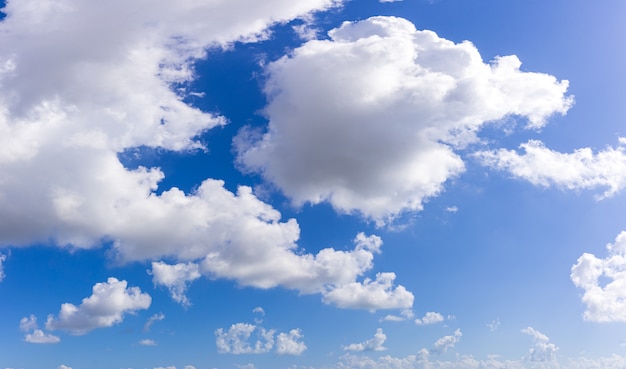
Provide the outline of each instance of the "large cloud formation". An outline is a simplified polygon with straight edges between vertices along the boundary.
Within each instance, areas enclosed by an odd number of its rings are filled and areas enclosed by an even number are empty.
[[[567,112],[574,99],[565,95],[569,83],[549,75],[520,71],[520,62],[516,56],[499,57],[490,64],[484,63],[476,47],[469,42],[454,43],[428,31],[419,31],[407,20],[394,17],[374,17],[360,22],[347,22],[328,33],[330,39],[310,41],[267,67],[268,79],[264,90],[271,101],[264,111],[270,121],[266,134],[243,129],[236,141],[242,168],[260,173],[292,199],[294,204],[329,202],[338,211],[348,213],[357,212],[382,224],[404,211],[420,210],[425,199],[437,195],[446,181],[464,171],[464,163],[454,150],[476,140],[476,133],[486,124],[512,115],[527,118],[527,128],[541,128],[551,114]]]
[[[274,212],[243,189],[237,196],[224,189],[223,182],[207,179],[195,194],[185,194],[174,187],[158,196],[153,193],[164,174],[157,168],[126,169],[116,155],[130,148],[144,146],[174,150],[187,150],[202,147],[195,138],[206,130],[225,123],[225,119],[199,110],[185,103],[184,99],[190,92],[184,86],[194,78],[192,62],[205,55],[207,48],[224,46],[236,41],[252,41],[266,36],[267,26],[334,5],[338,1],[320,0],[259,2],[247,0],[220,2],[185,0],[176,4],[167,2],[134,1],[130,4],[120,0],[94,3],[84,0],[59,0],[43,3],[31,0],[7,1],[6,17],[0,24],[0,147],[0,169],[3,175],[0,185],[0,244],[13,246],[45,241],[82,247],[98,245],[102,239],[112,239],[124,260],[141,259],[180,252],[184,256],[193,256],[208,234],[218,235],[216,243],[251,226],[260,238],[294,239],[294,223],[278,223]],[[41,60],[46,60],[46,68],[41,68]]]
[[[185,293],[188,283],[202,274],[238,280],[239,284],[267,288],[281,285],[312,294],[352,282],[372,266],[372,256],[378,247],[360,246],[348,253],[328,248],[313,256],[298,250],[299,227],[295,220],[281,221],[280,213],[255,197],[249,187],[240,187],[235,194],[225,189],[223,180],[205,179],[192,194],[173,188],[155,192],[165,174],[158,168],[127,169],[117,157],[123,151],[140,146],[179,151],[203,148],[196,137],[210,128],[225,124],[226,120],[185,103],[189,83],[194,78],[193,63],[212,47],[226,47],[235,41],[250,42],[268,37],[267,27],[340,4],[339,0],[267,1],[242,0],[225,2],[190,0],[175,3],[135,1],[131,4],[118,0],[94,4],[85,0],[58,0],[44,3],[27,0],[7,2],[6,17],[0,24],[0,156],[0,246],[26,246],[38,242],[83,248],[98,247],[104,241],[112,241],[114,254],[122,261],[169,258],[183,262],[173,266],[155,262],[152,269],[155,284],[166,285],[176,301],[188,306]],[[62,320],[50,323],[61,328]],[[41,60],[46,60],[46,68],[41,68]]]

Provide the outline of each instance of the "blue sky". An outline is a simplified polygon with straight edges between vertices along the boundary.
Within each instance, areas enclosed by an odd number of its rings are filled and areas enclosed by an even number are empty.
[[[401,1],[347,0],[200,1],[154,2],[148,1],[0,0],[4,15],[0,22],[0,352],[0,368],[337,369],[500,368],[626,368],[626,224],[624,220],[626,164],[623,22],[626,4],[617,0],[595,4],[587,1],[405,0]]]

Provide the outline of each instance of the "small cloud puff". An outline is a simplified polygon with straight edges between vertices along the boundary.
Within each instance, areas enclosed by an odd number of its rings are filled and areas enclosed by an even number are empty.
[[[349,351],[353,351],[357,352],[364,351],[383,351],[387,349],[383,345],[387,338],[382,329],[378,328],[373,338],[372,338],[361,343],[354,343],[344,347],[344,350]]]
[[[579,257],[576,264],[572,266],[570,277],[572,282],[578,287],[584,290],[582,301],[586,307],[583,317],[586,320],[596,322],[626,322],[626,279],[626,231],[622,231],[616,238],[614,242],[607,245],[608,255],[604,258],[599,258],[592,254],[586,253]],[[601,282],[603,278],[608,282]]]
[[[97,328],[109,327],[122,322],[126,313],[149,308],[152,298],[146,293],[142,293],[138,287],[127,287],[127,281],[110,277],[106,282],[94,284],[91,296],[83,299],[79,307],[67,302],[62,305],[57,317],[50,315],[46,323],[46,328],[50,330],[64,329],[75,335],[81,335]]]
[[[443,315],[437,312],[427,312],[424,316],[424,317],[416,319],[415,322],[418,325],[430,325],[435,324],[441,322],[443,322],[445,319]]]
[[[276,331],[272,329],[268,330],[262,327],[256,325],[244,323],[235,323],[226,331],[222,328],[215,330],[216,340],[216,345],[219,353],[237,354],[262,354],[271,352],[273,349],[276,354],[283,355],[300,355],[308,348],[301,340],[303,336],[300,329],[294,329],[287,333],[280,333],[275,337]],[[253,339],[253,332],[255,337]]]

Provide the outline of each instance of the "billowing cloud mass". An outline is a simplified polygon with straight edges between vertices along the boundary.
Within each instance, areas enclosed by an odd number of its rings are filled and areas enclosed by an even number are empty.
[[[372,311],[382,309],[402,309],[411,308],[413,301],[413,294],[400,285],[394,286],[395,273],[378,273],[374,282],[367,278],[361,282],[356,280],[373,267],[374,254],[379,253],[382,242],[379,236],[360,233],[354,239],[354,249],[347,251],[342,251],[331,248],[322,249],[315,255],[299,252],[295,243],[264,243],[265,239],[256,236],[257,227],[251,227],[250,231],[234,235],[237,239],[229,244],[225,243],[214,249],[199,263],[199,270],[202,274],[212,277],[222,277],[236,280],[242,285],[264,288],[270,288],[278,286],[294,289],[306,294],[321,293],[325,302],[344,308],[367,309]],[[164,279],[154,283],[187,286],[183,282],[191,279],[187,272],[192,271],[191,275],[195,276],[196,265],[190,264],[169,265],[160,262],[153,264],[153,276],[159,275],[168,277],[166,284]],[[158,270],[155,274],[154,267]]]
[[[606,189],[600,198],[612,196],[626,186],[626,139],[620,138],[618,147],[609,147],[594,154],[591,148],[584,148],[578,149],[571,153],[562,153],[554,151],[548,148],[540,141],[532,140],[519,146],[525,153],[520,154],[513,150],[502,149],[494,151],[484,151],[476,154],[482,163],[495,169],[507,171],[517,178],[524,179],[535,185],[546,187],[553,186],[570,190],[591,189],[602,188]]]
[[[300,329],[294,329],[287,333],[280,333],[275,337],[276,331],[272,329],[268,330],[262,327],[256,325],[244,323],[236,323],[231,326],[227,332],[222,327],[215,331],[217,348],[219,353],[240,354],[259,354],[268,353],[273,350],[276,354],[283,355],[299,355],[306,350],[306,346],[300,339],[303,337]]]
[[[456,44],[429,31],[418,31],[409,21],[394,17],[374,17],[360,22],[346,22],[340,27],[329,32],[330,40],[310,40],[290,55],[268,65],[265,92],[271,101],[264,111],[270,121],[266,134],[244,129],[235,140],[240,165],[248,170],[258,172],[284,192],[295,204],[329,202],[338,211],[348,213],[357,212],[382,224],[400,212],[421,210],[424,200],[441,192],[446,181],[464,171],[464,163],[454,150],[476,140],[476,133],[487,123],[513,115],[527,118],[529,128],[541,128],[551,114],[567,112],[573,100],[565,95],[569,83],[545,74],[522,72],[516,56],[499,57],[490,64],[485,64],[475,46],[467,41]]]
[[[271,3],[242,0],[225,2],[185,1],[184,5],[169,3],[156,6],[148,1],[128,2],[117,0],[94,4],[85,0],[69,0],[41,6],[34,0],[8,1],[4,10],[7,15],[0,26],[0,163],[3,179],[0,185],[0,245],[28,245],[38,241],[86,247],[99,245],[101,238],[114,239],[121,256],[127,259],[154,257],[181,249],[180,254],[192,253],[205,234],[221,234],[223,238],[241,229],[242,223],[256,219],[263,225],[257,232],[272,233],[272,228],[294,228],[264,216],[264,207],[245,201],[236,201],[230,214],[218,216],[214,213],[228,209],[220,200],[234,196],[217,181],[207,180],[196,194],[185,194],[174,188],[158,196],[153,193],[164,174],[157,168],[129,170],[120,163],[117,155],[127,149],[142,146],[179,151],[200,148],[197,135],[213,127],[226,124],[223,118],[201,111],[185,103],[186,83],[194,79],[192,61],[205,56],[207,48],[226,45],[235,41],[252,41],[267,37],[267,26],[339,4],[337,0],[276,1]],[[241,216],[240,222],[225,226],[224,217]],[[41,68],[40,60],[46,60],[46,68]],[[39,214],[35,221],[30,215]]]
[[[584,253],[572,267],[570,276],[573,283],[578,287],[584,290],[582,301],[586,307],[583,317],[585,320],[597,322],[626,322],[626,231],[622,231],[616,238],[613,243],[607,245],[608,255],[605,259],[599,258],[592,254]]]
[[[554,361],[556,357],[556,352],[558,348],[555,344],[551,343],[549,338],[547,336],[531,327],[527,327],[521,331],[533,337],[534,343],[534,347],[529,349],[529,354],[526,359],[530,361],[541,362]]]
[[[383,351],[387,349],[383,345],[387,338],[382,329],[383,328],[378,328],[373,338],[360,343],[354,343],[344,347],[344,350],[349,351],[357,351],[355,352],[364,351]]]
[[[120,281],[111,277],[105,282],[95,284],[91,296],[83,299],[79,307],[67,302],[62,305],[57,317],[50,315],[46,323],[46,328],[50,330],[66,330],[75,335],[82,335],[93,329],[113,326],[123,321],[125,313],[146,309],[151,305],[151,298],[148,294],[144,293],[137,287],[127,287],[127,282],[123,280]]]
[[[203,148],[197,137],[206,130],[226,123],[224,118],[204,112],[186,103],[187,96],[198,93],[187,88],[194,78],[193,61],[205,56],[210,47],[224,47],[235,41],[250,42],[266,38],[268,26],[341,4],[339,0],[274,1],[269,3],[246,0],[223,2],[186,1],[182,4],[157,6],[142,0],[129,5],[119,0],[94,5],[85,0],[68,0],[39,7],[31,0],[9,2],[5,10],[7,16],[0,25],[0,164],[0,220],[0,245],[24,246],[39,242],[85,248],[101,246],[102,241],[112,241],[114,254],[120,261],[155,260],[152,269],[154,284],[167,286],[173,298],[184,306],[190,304],[185,294],[188,283],[202,274],[212,277],[234,279],[241,285],[269,288],[281,286],[305,293],[324,293],[355,281],[372,267],[372,258],[379,246],[359,244],[353,251],[338,251],[329,247],[312,256],[297,248],[300,230],[296,220],[281,221],[280,213],[253,195],[250,187],[241,186],[235,194],[225,189],[223,181],[207,178],[190,194],[175,188],[157,189],[165,174],[158,168],[125,168],[117,156],[138,146],[184,152]],[[173,265],[155,261],[165,257],[176,260]],[[40,66],[40,60],[46,60],[45,72]]]
[[[432,350],[434,353],[441,354],[446,352],[454,347],[460,340],[462,333],[460,329],[458,329],[451,335],[445,336],[439,339],[435,342]]]
[[[427,312],[424,316],[424,317],[416,319],[415,322],[418,325],[429,325],[438,323],[443,321],[446,319],[440,313],[436,312]]]

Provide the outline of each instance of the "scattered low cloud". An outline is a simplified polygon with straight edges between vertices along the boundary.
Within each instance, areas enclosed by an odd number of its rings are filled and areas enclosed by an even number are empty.
[[[501,324],[500,319],[496,319],[487,324],[488,329],[493,332],[498,330]]]
[[[542,333],[531,327],[528,327],[524,329],[523,328],[522,332],[532,337],[534,342],[534,346],[529,349],[529,354],[526,359],[533,362],[548,362],[556,360],[556,353],[558,348],[555,344],[551,343],[549,338]]]
[[[440,37],[432,31],[420,31],[403,18],[378,16],[357,22],[346,22],[328,33],[330,39],[309,41],[288,55],[267,65],[268,80],[264,88],[270,102],[264,111],[270,122],[265,133],[243,129],[235,140],[239,164],[245,170],[259,173],[291,199],[294,205],[329,203],[340,213],[358,213],[380,225],[390,223],[398,214],[421,210],[426,199],[436,196],[444,189],[445,182],[463,172],[465,164],[455,150],[477,141],[477,134],[485,125],[509,116],[519,116],[527,120],[527,128],[536,129],[544,126],[548,117],[555,113],[565,114],[574,101],[566,93],[568,83],[545,74],[520,71],[521,61],[515,56],[500,57],[486,65],[475,46],[469,42],[455,43]]]
[[[158,313],[156,314],[155,314],[149,318],[148,319],[144,325],[143,331],[145,332],[149,332],[152,326],[156,321],[160,321],[164,319],[165,319],[165,315],[162,313]]]
[[[280,333],[276,336],[276,331],[272,329],[268,330],[262,327],[256,325],[244,323],[235,323],[226,331],[222,328],[215,330],[216,340],[216,345],[219,353],[236,354],[264,354],[272,351],[280,355],[299,355],[306,350],[306,346],[301,340],[303,336],[300,329],[294,329],[287,333]]]
[[[51,334],[43,332],[41,329],[36,329],[31,333],[25,334],[24,341],[26,342],[40,344],[52,344],[60,342],[60,338]]]
[[[425,313],[424,317],[416,319],[415,322],[418,325],[430,325],[442,322],[445,320],[444,316],[437,312],[428,312],[426,313]]]
[[[58,369],[73,369],[70,367],[65,365],[61,365],[56,368]]]
[[[383,328],[378,328],[373,338],[372,338],[361,343],[354,343],[347,346],[344,346],[344,350],[349,351],[357,352],[364,351],[383,351],[387,349],[383,345],[387,338],[382,329]]]
[[[2,254],[0,254],[0,283],[5,277],[4,266],[3,264],[6,260],[6,255]]]
[[[442,354],[453,348],[460,340],[462,333],[460,329],[457,329],[453,335],[445,336],[437,340],[434,344],[432,351],[437,354]]]
[[[52,344],[60,342],[60,337],[55,336],[49,333],[44,332],[44,331],[38,328],[37,319],[32,313],[29,317],[25,317],[20,320],[20,330],[24,332],[32,332],[25,334],[24,341],[29,343],[46,344]]]
[[[287,333],[279,333],[276,338],[275,352],[280,355],[291,355],[298,356],[302,354],[307,348],[304,342],[300,341],[303,337],[300,329],[294,329]]]
[[[184,307],[189,307],[191,304],[185,293],[190,283],[201,276],[198,265],[194,263],[181,263],[174,265],[169,265],[163,262],[152,262],[152,269],[149,271],[153,278],[153,283],[156,285],[161,285],[167,287],[172,298],[173,299]]]
[[[586,253],[579,257],[576,264],[572,266],[570,277],[573,283],[579,288],[583,289],[582,301],[586,307],[583,317],[586,320],[596,322],[626,322],[626,231],[622,231],[616,238],[614,242],[607,245],[608,255],[604,258],[599,258],[592,254]]]
[[[362,282],[354,282],[338,286],[323,294],[323,301],[337,306],[343,308],[364,309],[372,311],[383,309],[407,309],[412,307],[414,299],[414,295],[402,286],[394,287],[393,283],[396,277],[395,273],[377,273],[375,281],[367,278]]]
[[[156,346],[157,344],[154,340],[150,339],[143,339],[139,341],[139,344],[143,346]]]
[[[61,309],[56,317],[50,315],[47,320],[46,325],[47,330],[66,330],[75,335],[81,335],[97,328],[109,327],[122,322],[125,314],[149,308],[152,298],[146,293],[142,293],[138,287],[127,287],[127,282],[111,277],[105,282],[95,284],[91,296],[83,299],[79,306],[68,303],[62,304]]]
[[[541,141],[531,140],[520,145],[524,154],[520,154],[513,150],[502,149],[491,151],[483,151],[475,154],[483,164],[495,169],[507,171],[517,178],[524,179],[535,185],[545,187],[554,186],[569,190],[576,190],[605,188],[606,189],[599,198],[609,197],[622,190],[626,185],[626,140],[620,139],[617,147],[608,147],[596,153],[591,148],[584,148],[578,149],[571,153],[561,153],[547,148]]]

